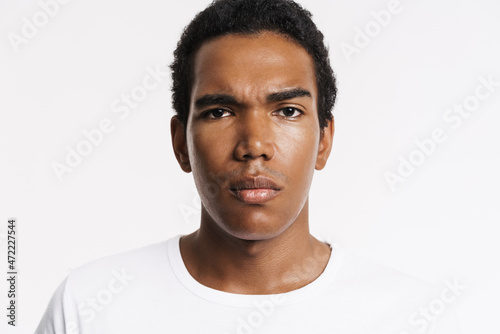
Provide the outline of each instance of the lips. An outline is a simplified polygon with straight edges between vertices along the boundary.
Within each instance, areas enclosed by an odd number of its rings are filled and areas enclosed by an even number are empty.
[[[274,198],[279,195],[281,191],[281,187],[270,178],[263,176],[259,176],[255,177],[244,177],[236,180],[230,184],[230,190],[236,198],[245,203],[252,204],[259,204],[264,203]]]

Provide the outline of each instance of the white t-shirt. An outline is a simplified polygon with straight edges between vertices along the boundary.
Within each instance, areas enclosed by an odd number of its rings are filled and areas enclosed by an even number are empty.
[[[421,333],[444,334],[458,333],[448,323],[448,307],[454,296],[461,292],[449,281],[449,291],[436,289],[419,280],[348,252],[344,248],[332,247],[332,253],[324,272],[315,280],[302,288],[285,293],[270,295],[246,295],[223,292],[202,285],[189,274],[180,255],[179,235],[166,241],[131,251],[97,260],[72,271],[55,292],[35,334],[94,334],[163,333],[244,334],[259,333],[398,334]],[[308,268],[297,268],[297,274]]]

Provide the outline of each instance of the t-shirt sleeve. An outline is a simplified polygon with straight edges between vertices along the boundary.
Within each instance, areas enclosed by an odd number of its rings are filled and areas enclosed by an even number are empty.
[[[78,332],[75,322],[71,321],[71,316],[67,306],[69,305],[68,297],[66,293],[68,277],[66,277],[56,290],[53,295],[45,312],[34,334],[74,334]]]

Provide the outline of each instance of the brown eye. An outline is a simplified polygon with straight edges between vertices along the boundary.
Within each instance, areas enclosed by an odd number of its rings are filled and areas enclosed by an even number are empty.
[[[286,107],[279,110],[285,117],[290,118],[295,118],[299,117],[302,113],[301,111],[296,108],[290,107]]]
[[[205,113],[204,112],[204,117],[209,118],[223,118],[225,113],[230,113],[226,110],[222,109],[212,109],[214,110],[210,110]]]

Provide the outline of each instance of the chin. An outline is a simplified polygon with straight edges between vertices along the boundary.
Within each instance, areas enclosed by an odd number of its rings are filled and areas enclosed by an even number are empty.
[[[234,237],[243,240],[255,241],[260,240],[268,240],[276,237],[280,235],[291,225],[283,222],[273,224],[269,224],[269,219],[265,220],[260,220],[244,221],[234,222],[234,224],[224,224],[224,226],[221,226],[225,232]]]

